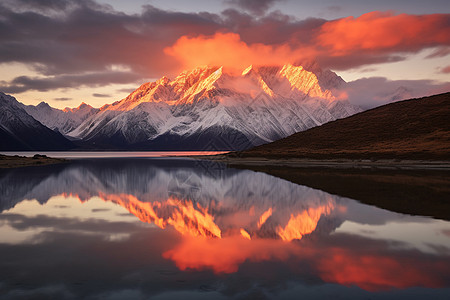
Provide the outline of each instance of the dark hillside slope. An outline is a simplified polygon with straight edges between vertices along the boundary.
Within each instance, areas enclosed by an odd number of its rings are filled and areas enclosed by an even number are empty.
[[[246,151],[228,154],[232,156],[253,157],[331,159],[339,158],[360,159],[413,159],[450,160],[450,92],[427,97],[402,101],[382,106],[342,119],[331,122],[325,124],[271,143],[259,146]]]

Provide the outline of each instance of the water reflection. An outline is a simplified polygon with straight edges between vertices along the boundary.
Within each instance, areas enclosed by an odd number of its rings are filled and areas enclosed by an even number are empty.
[[[0,293],[14,298],[19,295],[65,298],[93,297],[144,298],[151,296],[186,297],[203,297],[296,298],[302,295],[325,295],[337,289],[348,297],[401,297],[422,296],[445,297],[449,295],[450,269],[450,222],[393,213],[253,171],[216,168],[181,159],[76,160],[72,164],[0,171],[0,256],[5,259],[0,262]]]

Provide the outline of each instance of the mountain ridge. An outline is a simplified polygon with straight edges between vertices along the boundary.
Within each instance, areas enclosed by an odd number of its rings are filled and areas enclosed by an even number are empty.
[[[27,113],[47,127],[55,131],[57,131],[65,135],[76,128],[85,120],[90,116],[100,111],[83,102],[77,108],[71,108],[67,107],[61,110],[52,107],[47,103],[42,101],[37,106],[21,104],[21,106]]]
[[[202,66],[189,71],[184,71],[173,80],[163,77],[155,82],[145,83],[125,98],[112,104],[103,106],[98,113],[88,118],[77,128],[67,135],[92,145],[111,145],[115,147],[167,150],[223,150],[242,149],[272,141],[323,123],[350,115],[362,110],[345,101],[337,100],[331,91],[320,87],[318,77],[300,66],[286,65],[285,66],[257,67],[251,66],[238,75],[225,72],[223,67]],[[239,138],[223,139],[227,132],[236,132]],[[343,80],[333,73],[335,84]]]
[[[287,64],[282,66],[250,66],[240,72],[226,70],[220,66],[202,66],[182,72],[172,80],[164,76],[153,82],[144,83],[122,100],[107,104],[98,109],[83,103],[77,108],[54,109],[43,101],[36,106],[20,104],[21,108],[28,114],[53,131],[57,131],[76,143],[79,149],[104,150],[241,150],[273,141],[324,123],[340,118],[346,117],[360,111],[359,107],[351,105],[347,100],[337,99],[333,91],[345,82],[333,72],[320,69],[317,64],[310,64],[306,68],[298,65]]]
[[[30,115],[23,109],[23,105],[13,97],[0,92],[0,141],[1,139],[0,149],[5,151],[24,150],[67,150],[75,147],[75,145],[58,132],[53,131],[38,121]]]

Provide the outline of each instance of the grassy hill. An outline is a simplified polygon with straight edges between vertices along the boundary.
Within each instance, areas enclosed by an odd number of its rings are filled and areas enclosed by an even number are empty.
[[[396,102],[379,107],[342,119],[331,122],[325,124],[271,143],[259,146],[246,151],[230,153],[229,156],[252,157],[332,159],[338,158],[361,159],[413,159],[450,160],[450,92],[433,96]]]

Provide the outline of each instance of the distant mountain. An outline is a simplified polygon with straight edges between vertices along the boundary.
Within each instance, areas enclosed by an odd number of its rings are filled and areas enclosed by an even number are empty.
[[[389,104],[360,113],[349,117],[325,124],[271,143],[232,155],[240,155],[244,157],[313,158],[369,158],[436,159],[450,159],[450,93],[446,93],[423,98],[407,100]]]
[[[87,146],[93,148],[159,150],[219,150],[244,149],[279,139],[300,131],[357,113],[361,109],[345,101],[337,100],[330,90],[342,84],[343,80],[332,71],[324,71],[312,64],[309,69],[315,71],[318,75],[298,65],[249,67],[240,74],[228,73],[221,67],[201,67],[182,73],[172,81],[165,77],[157,81],[144,84],[123,100],[102,107],[99,112],[90,116],[77,128],[67,134],[73,138],[79,139]],[[36,115],[41,122],[46,123]]]
[[[82,103],[79,107],[75,108],[66,108],[62,110],[50,107],[47,103],[41,101],[37,106],[29,105],[23,105],[22,103],[22,108],[30,115],[34,118],[39,121],[44,125],[48,127],[53,130],[58,131],[65,135],[76,128],[85,120],[89,117],[97,113],[100,110],[92,107],[92,106]]]
[[[67,150],[73,148],[73,144],[59,133],[52,130],[43,125],[31,116],[23,109],[22,104],[18,102],[15,98],[0,92],[0,150],[6,151],[21,150]]]

